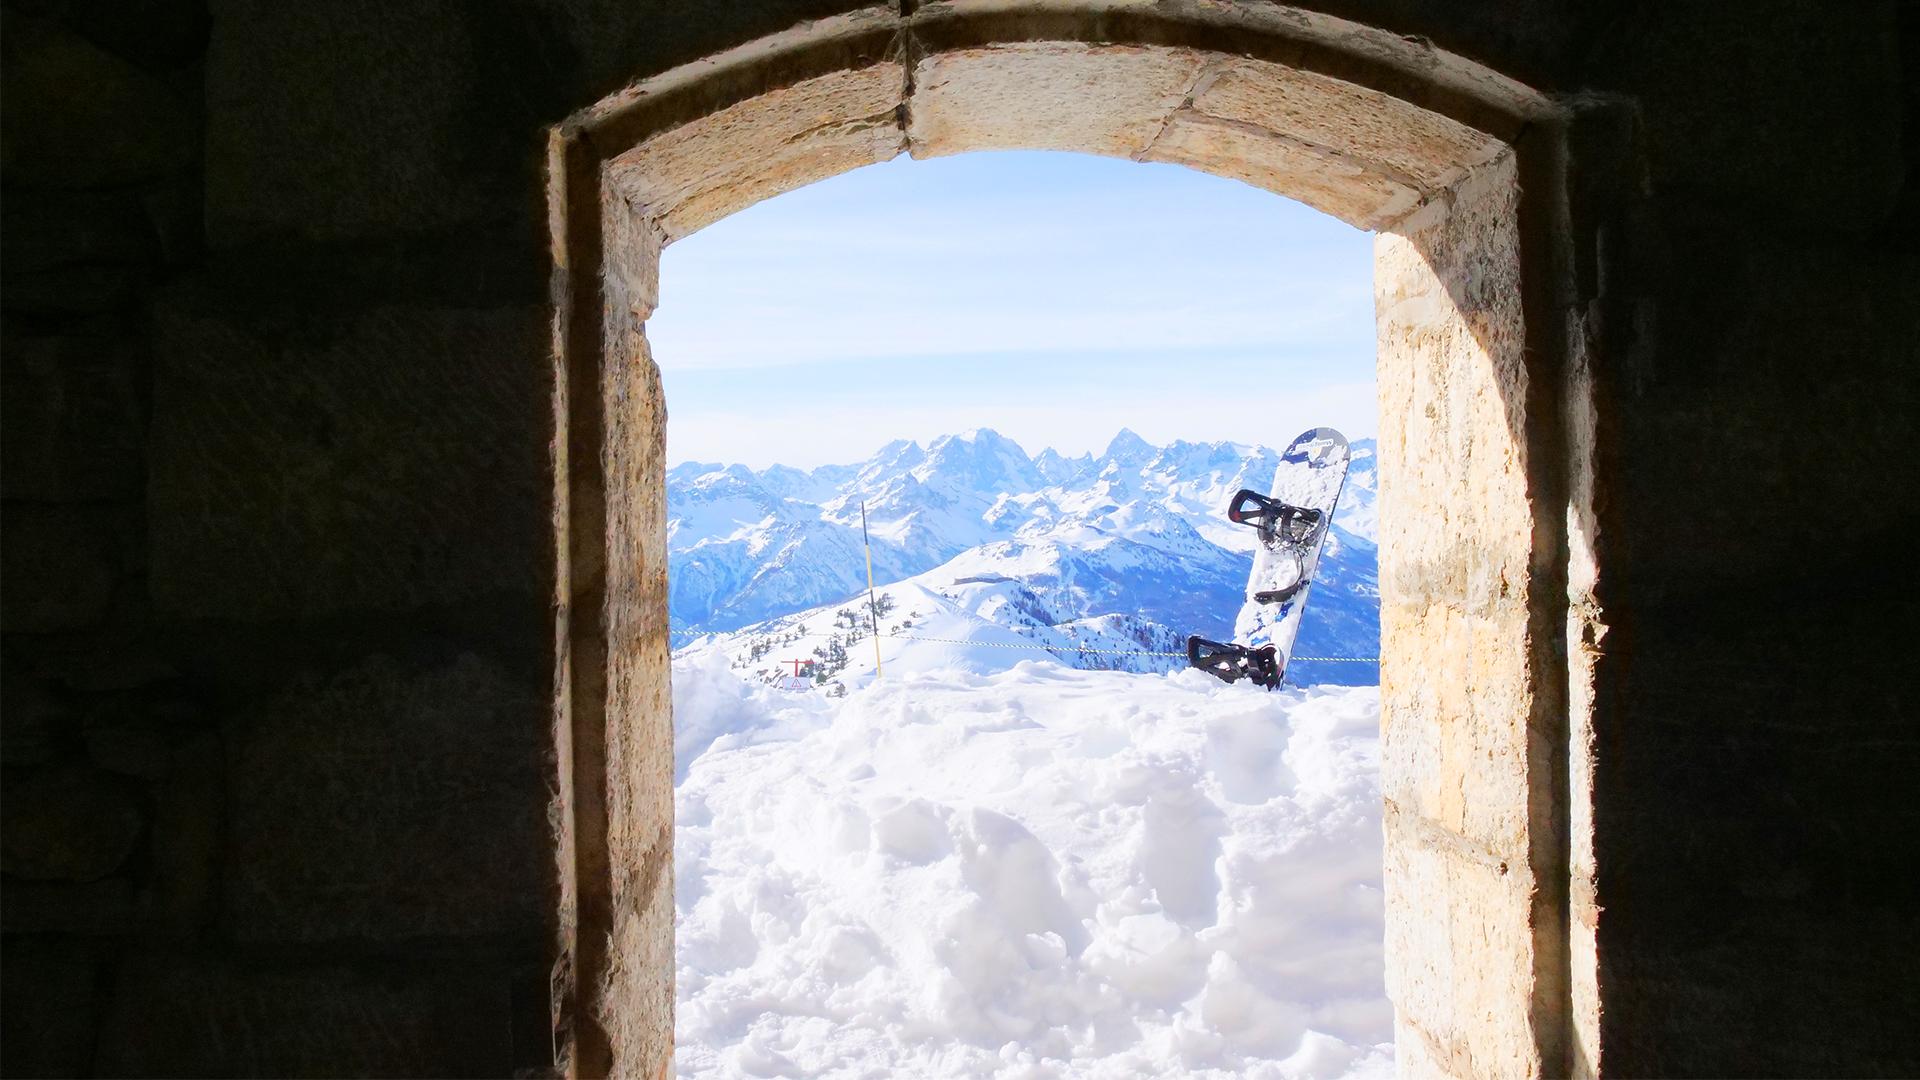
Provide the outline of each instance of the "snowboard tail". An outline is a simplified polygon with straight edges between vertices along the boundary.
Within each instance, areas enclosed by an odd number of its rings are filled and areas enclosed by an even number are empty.
[[[1216,642],[1195,635],[1188,638],[1188,656],[1190,665],[1231,683],[1243,678],[1270,689],[1278,685],[1281,673],[1274,647],[1249,648],[1238,644]]]

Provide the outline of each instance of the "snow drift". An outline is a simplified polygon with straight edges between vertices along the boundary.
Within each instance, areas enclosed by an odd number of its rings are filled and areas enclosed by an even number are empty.
[[[1387,1076],[1391,1071],[1391,1014],[1383,989],[1376,689],[1328,688],[1265,694],[1189,671],[1168,675],[1074,670],[1053,662],[1021,662],[998,672],[894,671],[839,700],[742,681],[715,651],[676,664],[677,761],[678,1067],[681,1076],[1046,1077],[1234,1076],[1281,1077]]]

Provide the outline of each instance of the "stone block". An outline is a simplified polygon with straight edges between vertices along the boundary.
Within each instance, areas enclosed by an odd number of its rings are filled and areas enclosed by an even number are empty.
[[[1360,228],[1376,229],[1408,213],[1420,198],[1417,190],[1328,151],[1248,125],[1222,121],[1191,112],[1180,112],[1172,118],[1144,156],[1149,160],[1181,164],[1217,175],[1224,176],[1291,198]]]
[[[285,310],[249,316],[200,310],[185,302],[160,312],[149,500],[153,601],[162,615],[247,622],[355,611],[393,611],[473,600],[549,596],[552,571],[548,433],[552,415],[547,317],[537,307],[488,310],[385,308],[332,318]]]
[[[0,1032],[0,1072],[9,1077],[79,1077],[100,1075],[94,1071],[94,1054],[100,1005],[96,988],[98,969],[91,943],[68,940],[10,936],[5,945],[5,960],[0,965]]]
[[[87,626],[102,620],[110,606],[121,571],[120,518],[96,507],[10,502],[5,510],[6,542],[0,552],[0,587],[6,599],[0,609],[0,623],[7,632],[51,632]]]
[[[56,21],[98,46],[150,72],[172,71],[197,59],[204,48],[208,23],[205,0],[14,0],[14,8]]]
[[[110,694],[146,687],[178,677],[178,670],[168,661],[166,646],[177,646],[177,642],[167,642],[139,617],[124,612],[101,627],[73,633],[13,637],[8,647],[26,670],[64,690]],[[194,723],[201,712],[199,704],[177,693],[144,693],[143,711],[157,718],[164,717],[173,725]]]
[[[100,1036],[98,1074],[121,1076],[502,1076],[511,1073],[509,971],[489,966],[423,962],[390,964],[361,970],[339,965],[280,965],[266,971],[187,953],[137,957],[124,965],[109,994]]]
[[[189,938],[205,928],[212,916],[226,789],[225,758],[219,737],[206,733],[172,750],[169,774],[156,786],[152,841],[152,873],[142,915],[146,925],[161,936]]]
[[[1382,674],[1381,776],[1383,795],[1413,813],[1515,858],[1525,854],[1528,834],[1528,720],[1534,699],[1527,669],[1528,626],[1525,612],[1500,620],[1473,617],[1437,607],[1415,615],[1393,609],[1383,612],[1382,639],[1416,653],[1417,661]]]
[[[144,486],[146,428],[143,369],[133,341],[117,336],[28,337],[10,333],[4,345],[4,366],[0,368],[0,407],[5,413],[0,438],[6,464],[0,483],[5,498],[50,501],[85,501],[138,498]]]
[[[667,606],[667,508],[663,490],[642,480],[665,472],[665,406],[658,370],[646,351],[644,337],[608,386],[609,395],[627,404],[618,423],[609,425],[609,550],[604,623],[607,644],[606,759],[609,858],[617,870],[612,889],[611,968],[601,1018],[620,1060],[650,1062],[670,1059],[673,1003],[673,741]]]
[[[0,665],[0,764],[10,767],[34,765],[48,760],[58,752],[60,742],[70,725],[73,710],[56,688],[18,662],[10,653]]]
[[[659,262],[665,238],[658,225],[613,184],[604,184],[602,195],[602,208],[604,235],[604,301],[609,319],[619,319],[623,324],[636,327],[643,324],[657,306],[659,294]]]
[[[82,936],[121,936],[133,930],[134,898],[130,882],[125,877],[112,877],[85,883],[10,881],[6,886],[4,905],[0,905],[0,929],[7,934],[60,934]]]
[[[442,228],[476,218],[491,204],[510,210],[538,190],[535,176],[514,168],[515,155],[537,153],[537,125],[527,125],[524,145],[501,144],[496,157],[476,152],[502,117],[482,115],[488,78],[513,79],[509,72],[482,73],[469,21],[457,0],[419,0],[302,5],[223,0],[211,4],[212,30],[206,54],[206,229],[211,248],[237,246],[275,236],[331,241]],[[509,203],[487,198],[506,175],[526,184]]]
[[[905,73],[897,63],[881,62],[862,68],[819,76],[767,93],[651,136],[607,163],[608,180],[641,215],[658,222],[669,242],[766,198],[863,166],[891,159],[905,147],[896,112],[903,98]]]
[[[1530,876],[1523,865],[1511,864],[1467,846],[1447,842],[1442,831],[1390,807],[1385,829],[1383,878],[1386,894],[1385,948],[1389,958],[1387,988],[1396,1013],[1396,1045],[1417,1048],[1411,1058],[1439,1064],[1434,1074],[1457,1077],[1544,1075],[1531,1028],[1532,953]]]
[[[0,269],[10,274],[81,264],[145,264],[157,258],[159,245],[153,223],[142,199],[132,190],[75,191],[23,188],[11,190],[0,208],[0,230],[8,239],[0,253]]]
[[[4,292],[0,292],[0,309],[8,313],[58,318],[97,315],[124,309],[134,300],[137,288],[146,278],[146,270],[122,264],[68,265],[41,270],[12,272],[6,275]]]
[[[1781,226],[1755,229],[1760,222],[1792,222],[1840,231],[1875,228],[1885,222],[1910,174],[1902,149],[1911,125],[1901,87],[1912,80],[1911,26],[1902,35],[1899,3],[1859,3],[1841,12],[1819,0],[1764,0],[1734,5],[1693,0],[1664,8],[1663,17],[1623,19],[1592,48],[1585,67],[1595,86],[1628,94],[1636,103],[1650,183],[1657,189],[1692,188],[1712,194],[1715,209],[1755,236],[1768,236]]]
[[[9,184],[58,188],[105,188],[139,183],[182,171],[195,160],[198,138],[192,115],[166,84],[52,22],[12,14],[6,21],[0,114],[4,116],[4,140],[0,142],[0,174]]]
[[[19,878],[45,881],[88,882],[103,878],[121,866],[133,851],[145,828],[145,815],[123,779],[83,764],[52,765],[22,780],[8,783],[6,817],[0,824],[6,873]]]
[[[1382,539],[1380,577],[1383,610],[1398,607],[1417,612],[1437,603],[1474,615],[1504,618],[1526,610],[1533,530],[1523,438],[1529,389],[1520,288],[1517,194],[1511,157],[1480,168],[1448,195],[1375,239],[1375,283],[1379,364]]]
[[[549,758],[550,704],[527,677],[474,654],[413,663],[377,654],[331,674],[304,676],[243,711],[229,734],[228,771],[232,793],[223,868],[225,927],[234,939],[250,944],[378,941],[511,935],[538,941],[550,901],[546,883],[552,872],[545,817],[553,767]]]
[[[1136,46],[1112,46],[1062,42],[1033,42],[933,53],[916,64],[909,136],[915,157],[931,157],[976,150],[1023,149],[1070,151],[1129,158],[1144,154],[1170,115],[1192,91],[1204,60],[1192,50]]]
[[[111,772],[148,779],[156,779],[165,775],[172,765],[172,741],[164,726],[149,721],[120,719],[110,723],[89,725],[85,735],[88,756],[94,763]]]
[[[1192,110],[1208,116],[1256,126],[1320,149],[1369,173],[1417,190],[1423,197],[1454,185],[1470,169],[1493,158],[1505,145],[1498,140],[1389,95],[1305,70],[1241,60],[1209,74],[1193,97]]]

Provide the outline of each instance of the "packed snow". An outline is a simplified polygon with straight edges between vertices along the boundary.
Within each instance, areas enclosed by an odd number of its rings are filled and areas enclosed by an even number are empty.
[[[743,677],[720,648],[689,649],[675,663],[678,957],[677,1068],[681,1077],[1384,1077],[1392,1073],[1391,1014],[1383,989],[1377,689],[1327,686],[1267,693],[1188,670],[1165,674],[1081,670],[1014,652],[959,646],[890,661],[882,678],[849,668],[844,698]]]

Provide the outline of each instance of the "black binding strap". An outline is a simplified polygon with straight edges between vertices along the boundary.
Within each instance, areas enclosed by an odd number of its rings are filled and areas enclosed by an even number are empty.
[[[1258,591],[1254,594],[1253,598],[1256,602],[1266,604],[1275,604],[1284,602],[1299,593],[1309,583],[1305,577],[1301,575],[1291,584],[1279,589]]]
[[[1256,648],[1235,644],[1218,642],[1191,635],[1188,640],[1188,656],[1190,665],[1231,683],[1243,678],[1271,690],[1279,685],[1281,674],[1275,647],[1270,645]]]
[[[1229,521],[1254,526],[1260,533],[1262,540],[1270,545],[1276,542],[1295,548],[1305,548],[1317,540],[1325,515],[1317,510],[1295,506],[1268,497],[1248,489],[1240,489],[1230,501],[1227,513]]]

